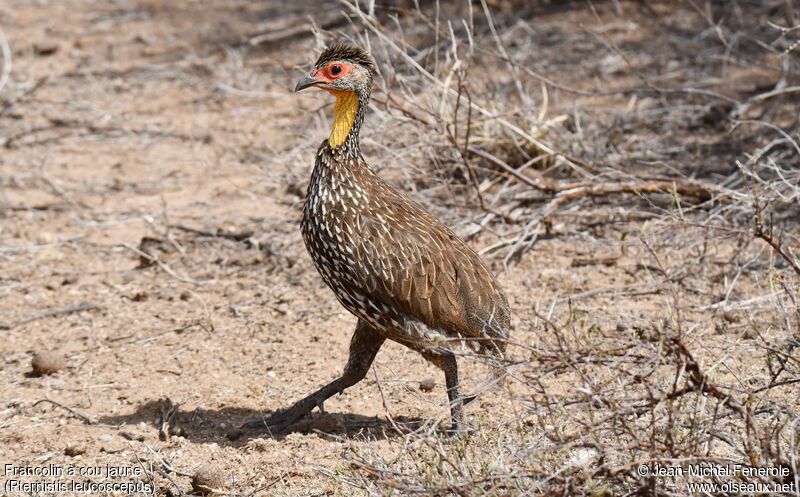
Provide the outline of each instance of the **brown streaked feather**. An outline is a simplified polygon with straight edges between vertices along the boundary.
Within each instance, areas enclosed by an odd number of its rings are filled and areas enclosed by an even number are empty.
[[[454,431],[461,429],[465,399],[459,395],[458,364],[449,339],[460,339],[479,351],[502,355],[511,329],[509,308],[505,297],[489,270],[475,253],[448,228],[423,208],[390,187],[367,166],[360,153],[359,134],[367,110],[375,68],[368,54],[358,47],[337,44],[326,49],[317,61],[317,68],[336,60],[351,63],[347,70],[326,69],[321,78],[313,71],[298,83],[298,90],[316,85],[337,94],[332,139],[324,141],[318,150],[304,206],[301,226],[304,242],[322,279],[333,291],[340,303],[359,319],[350,347],[350,357],[343,375],[266,420],[256,420],[253,426],[285,428],[335,394],[363,379],[384,339],[391,339],[420,353],[444,372]],[[357,108],[352,97],[357,94]]]
[[[318,150],[304,208],[302,227],[304,242],[322,278],[345,308],[385,336],[419,350],[439,346],[448,338],[464,338],[483,351],[502,353],[511,328],[508,303],[492,274],[477,255],[445,225],[419,205],[393,189],[370,169],[361,156],[357,140],[369,99],[371,78],[376,68],[367,53],[360,48],[343,44],[333,44],[322,53],[316,63],[317,68],[336,60],[348,61],[367,70],[367,79],[354,81],[359,106],[356,117],[345,141],[334,148],[325,140]]]
[[[416,320],[445,337],[473,339],[506,339],[510,328],[510,319],[507,301],[488,269],[476,254],[446,226],[421,206],[398,193],[380,178],[359,158],[350,158],[337,162],[323,151],[318,165],[334,175],[352,176],[351,180],[363,191],[364,202],[353,201],[347,193],[337,190],[348,182],[332,177],[323,183],[322,191],[327,192],[329,205],[323,220],[327,227],[321,230],[348,232],[342,243],[351,243],[359,261],[341,269],[347,273],[341,286],[355,301],[370,299],[384,305],[395,320],[402,321]],[[350,310],[361,317],[365,309],[355,309],[340,295],[340,301]],[[492,350],[483,343],[478,348]],[[393,335],[403,330],[391,330]],[[326,265],[324,259],[317,264]]]

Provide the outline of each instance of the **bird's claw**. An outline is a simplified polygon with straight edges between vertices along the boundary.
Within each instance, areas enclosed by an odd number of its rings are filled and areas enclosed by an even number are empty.
[[[264,418],[265,419],[257,419],[249,420],[243,423],[239,428],[243,430],[251,430],[263,428],[269,428],[268,420]]]
[[[279,433],[284,431],[304,416],[296,416],[289,412],[277,412],[268,418],[261,418],[247,421],[240,426],[240,430],[263,430],[268,431],[271,433]]]

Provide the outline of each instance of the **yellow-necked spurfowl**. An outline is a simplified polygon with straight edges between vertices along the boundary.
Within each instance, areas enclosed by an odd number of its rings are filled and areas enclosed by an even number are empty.
[[[285,429],[331,397],[363,379],[379,349],[387,338],[415,350],[444,371],[454,430],[459,429],[462,420],[464,399],[460,397],[456,357],[447,344],[457,341],[465,342],[478,352],[502,356],[511,328],[507,299],[492,274],[476,253],[439,220],[418,204],[390,186],[367,165],[360,151],[359,135],[368,106],[375,68],[371,57],[361,48],[345,44],[334,44],[321,53],[312,71],[298,82],[295,92],[315,86],[336,96],[333,125],[329,136],[319,147],[307,192],[301,227],[306,247],[324,281],[334,292],[340,303],[359,319],[350,344],[349,357],[342,376],[286,409],[266,419],[244,423],[243,428],[268,427],[272,432]]]

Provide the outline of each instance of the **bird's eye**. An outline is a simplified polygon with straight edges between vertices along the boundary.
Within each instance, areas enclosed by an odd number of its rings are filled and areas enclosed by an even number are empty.
[[[339,75],[342,71],[342,70],[341,66],[337,65],[335,65],[331,67],[331,74],[334,75]]]

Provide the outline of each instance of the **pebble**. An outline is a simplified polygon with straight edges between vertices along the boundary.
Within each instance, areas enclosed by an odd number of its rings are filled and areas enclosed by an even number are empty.
[[[436,383],[434,379],[432,378],[426,378],[419,382],[419,389],[424,392],[432,392],[435,387]]]
[[[61,353],[45,351],[35,353],[31,361],[32,370],[34,375],[38,376],[49,375],[66,368],[67,364],[66,358]]]
[[[70,444],[65,447],[64,452],[67,456],[73,457],[84,454],[86,451],[86,447],[82,445],[78,444]]]
[[[202,465],[196,470],[192,480],[192,490],[203,495],[208,495],[214,490],[218,490],[224,488],[225,475],[222,471],[209,465]]]
[[[132,432],[122,431],[124,432],[120,432],[120,436],[128,440],[135,441],[144,441],[145,439],[144,435],[131,433]]]
[[[53,42],[47,41],[40,41],[33,44],[34,53],[39,56],[48,56],[53,54],[57,52],[59,48],[59,45]]]

